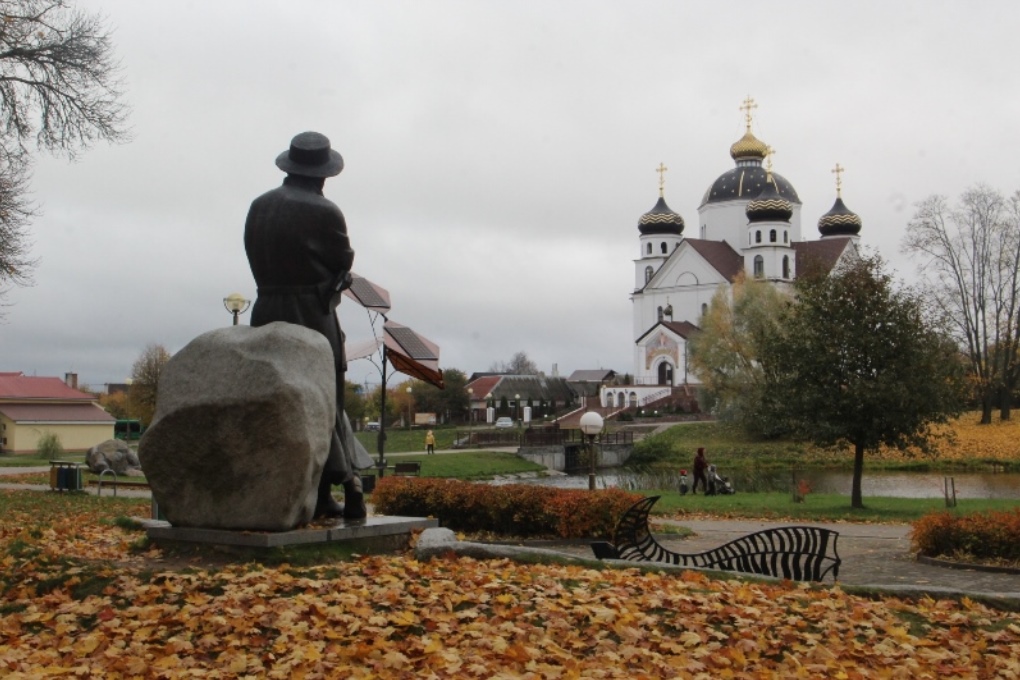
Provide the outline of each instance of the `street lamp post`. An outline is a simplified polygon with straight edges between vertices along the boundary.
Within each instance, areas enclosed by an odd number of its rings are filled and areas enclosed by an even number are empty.
[[[596,412],[590,411],[581,416],[580,423],[580,427],[583,434],[588,438],[589,458],[589,490],[595,491],[596,452],[594,442],[595,438],[602,430],[604,422],[602,417]]]
[[[412,398],[412,387],[406,387],[406,392],[408,395],[408,423],[407,428],[410,429],[411,425]]]
[[[518,420],[519,412],[520,395],[515,393],[515,422]]]
[[[238,293],[232,293],[223,299],[223,303],[228,312],[232,313],[233,319],[233,325],[238,325],[239,321],[239,315],[247,311],[250,305],[250,300],[245,299],[244,296]]]
[[[474,420],[473,395],[473,388],[467,388],[467,392],[469,399],[469,426],[473,428]]]

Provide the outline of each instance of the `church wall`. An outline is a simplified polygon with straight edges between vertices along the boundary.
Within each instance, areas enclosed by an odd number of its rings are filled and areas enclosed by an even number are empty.
[[[633,326],[634,338],[638,338],[659,321],[658,308],[673,305],[673,321],[688,321],[697,324],[702,312],[702,305],[709,304],[721,281],[718,273],[702,261],[698,256],[687,258],[682,262],[667,264],[661,275],[662,280],[656,282],[654,288],[649,287],[639,295],[634,295]]]

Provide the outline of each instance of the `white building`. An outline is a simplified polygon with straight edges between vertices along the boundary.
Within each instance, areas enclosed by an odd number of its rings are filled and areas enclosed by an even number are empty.
[[[805,240],[801,226],[801,200],[790,182],[764,165],[770,148],[751,133],[753,100],[744,101],[746,132],[729,150],[735,166],[715,179],[705,193],[698,211],[696,234],[689,233],[682,217],[666,205],[662,175],[666,168],[660,165],[659,201],[638,222],[639,257],[634,260],[633,321],[634,353],[634,385],[603,388],[602,401],[604,406],[644,406],[701,382],[688,368],[687,340],[698,331],[699,320],[720,287],[730,287],[740,271],[790,288],[799,272],[818,267],[829,272],[846,258],[856,255],[862,220],[842,202],[840,173],[844,170],[836,164],[837,197],[832,209],[818,220],[818,238]]]

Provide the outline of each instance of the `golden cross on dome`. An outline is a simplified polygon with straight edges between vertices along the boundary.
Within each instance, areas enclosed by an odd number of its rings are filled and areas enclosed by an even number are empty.
[[[659,175],[659,185],[660,197],[664,197],[664,173],[669,169],[660,161],[660,166],[655,170]]]
[[[758,106],[752,97],[748,95],[739,108],[744,112],[747,129],[750,132],[752,121],[752,110],[758,108]]]
[[[831,172],[836,175],[836,179],[837,197],[841,197],[841,193],[842,181],[841,176],[845,169],[837,162],[836,166]]]

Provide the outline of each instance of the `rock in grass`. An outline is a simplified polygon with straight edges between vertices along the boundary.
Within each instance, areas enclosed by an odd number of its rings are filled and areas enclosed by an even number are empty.
[[[167,520],[174,526],[245,530],[285,531],[311,521],[315,507],[318,481],[327,456],[336,408],[334,359],[329,343],[320,333],[292,324],[276,322],[263,327],[233,326],[201,335],[176,354],[164,368],[160,377],[155,418],[140,442],[138,455],[154,496]]]
[[[94,446],[87,451],[85,461],[89,468],[94,473],[99,474],[110,469],[119,475],[131,475],[136,476],[141,474],[140,463],[136,453],[123,440],[111,439]]]

